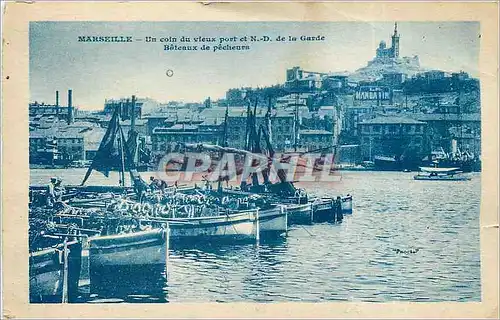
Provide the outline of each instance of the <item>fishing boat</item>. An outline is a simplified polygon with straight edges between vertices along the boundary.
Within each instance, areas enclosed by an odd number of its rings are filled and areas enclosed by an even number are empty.
[[[29,253],[29,295],[31,303],[58,303],[73,302],[76,298],[78,294],[78,284],[80,272],[82,249],[81,243],[77,241],[66,242],[53,247]]]
[[[172,245],[194,245],[215,244],[241,242],[251,242],[256,241],[259,237],[259,221],[258,217],[259,213],[259,209],[255,209],[237,212],[232,212],[228,211],[224,214],[219,214],[214,216],[204,217],[182,218],[169,218],[165,219],[157,218],[153,221],[168,222],[170,230],[170,236],[169,240]]]
[[[462,171],[458,167],[452,168],[446,168],[424,167],[420,167],[421,171],[420,173],[414,176],[414,180],[418,180],[441,181],[466,181],[471,180],[472,177],[464,175]]]
[[[274,204],[269,207],[265,209],[259,211],[258,219],[259,221],[259,230],[261,237],[270,237],[282,235],[287,233],[288,229],[288,220],[287,209],[285,205]]]
[[[288,225],[294,225],[313,224],[313,211],[311,203],[300,203],[296,204],[294,203],[286,204],[286,208],[288,216]]]
[[[149,230],[103,236],[93,236],[88,239],[90,266],[90,273],[94,274],[121,267],[127,266],[146,267],[150,266],[165,265],[168,234],[168,229],[159,228]]]
[[[349,193],[347,196],[341,197],[341,207],[343,214],[352,214],[353,212],[352,196]]]

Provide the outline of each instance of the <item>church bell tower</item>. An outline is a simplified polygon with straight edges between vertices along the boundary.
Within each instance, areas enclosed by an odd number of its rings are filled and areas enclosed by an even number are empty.
[[[399,51],[400,47],[399,43],[400,35],[398,34],[397,27],[397,22],[395,22],[394,27],[394,32],[392,36],[392,47],[391,45],[392,51],[392,58],[398,58],[399,56]]]

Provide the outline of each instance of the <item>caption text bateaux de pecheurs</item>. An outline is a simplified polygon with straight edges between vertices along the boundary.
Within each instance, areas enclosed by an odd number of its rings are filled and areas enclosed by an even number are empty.
[[[245,51],[250,50],[253,44],[262,43],[283,43],[306,42],[321,42],[327,38],[323,35],[280,35],[271,37],[266,35],[258,36],[250,35],[209,37],[201,36],[191,37],[183,36],[177,37],[173,36],[159,37],[148,36],[141,38],[135,38],[132,36],[125,36],[78,36],[78,42],[99,43],[129,43],[140,42],[150,44],[160,44],[162,49],[167,52],[180,51],[202,51],[207,52],[230,51]]]

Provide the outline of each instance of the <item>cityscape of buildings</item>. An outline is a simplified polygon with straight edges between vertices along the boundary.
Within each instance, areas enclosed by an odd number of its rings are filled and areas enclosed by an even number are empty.
[[[185,103],[175,102],[161,103],[148,98],[138,98],[133,102],[131,97],[106,100],[101,111],[80,111],[72,101],[78,101],[78,94],[68,90],[67,105],[61,106],[58,90],[53,103],[32,102],[29,106],[30,128],[30,163],[34,165],[52,165],[91,160],[99,145],[114,110],[119,109],[122,126],[126,132],[133,126],[138,133],[141,145],[148,152],[144,161],[153,163],[158,157],[172,150],[177,142],[223,144],[225,125],[228,133],[227,138],[228,146],[243,149],[248,108],[255,111],[257,122],[264,121],[266,115],[271,109],[271,129],[272,143],[276,151],[304,150],[308,151],[348,144],[353,151],[338,154],[338,161],[353,163],[373,161],[375,157],[410,158],[419,159],[439,150],[449,153],[461,152],[480,157],[481,146],[480,88],[478,80],[461,71],[452,73],[421,68],[418,56],[400,57],[401,36],[395,24],[389,48],[384,40],[374,50],[374,58],[364,67],[349,74],[344,74],[304,70],[298,65],[284,71],[284,82],[275,86],[259,88],[228,88],[224,99],[213,100],[209,98],[202,102]],[[228,111],[227,126],[225,122],[226,107]]]

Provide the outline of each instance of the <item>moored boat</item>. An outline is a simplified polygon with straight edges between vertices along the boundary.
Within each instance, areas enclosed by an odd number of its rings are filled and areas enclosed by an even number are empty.
[[[271,207],[266,209],[260,210],[258,215],[259,225],[259,231],[261,236],[266,237],[274,236],[278,236],[287,232],[288,221],[287,212],[286,206],[282,205],[271,205]]]
[[[444,168],[424,167],[420,167],[421,171],[420,173],[414,176],[414,180],[442,181],[466,181],[471,180],[471,177],[463,174],[459,167],[449,168]]]
[[[136,267],[149,266],[161,266],[166,264],[168,229],[162,228],[128,233],[103,236],[93,236],[88,239],[89,245],[90,272],[91,276],[103,273],[114,268],[136,266]]]
[[[347,196],[343,197],[341,197],[341,203],[342,213],[345,214],[352,214],[353,212],[352,196],[348,194]]]
[[[317,198],[312,201],[313,215],[313,222],[334,222],[336,213],[335,206],[335,200],[331,198]]]
[[[288,216],[288,225],[292,225],[311,224],[313,223],[313,211],[311,203],[304,203],[300,204],[287,204],[286,208]]]
[[[168,222],[170,230],[170,242],[172,246],[179,245],[198,245],[256,241],[259,233],[258,209],[240,212],[228,212],[214,216],[186,218],[157,218],[152,221],[161,222]]]
[[[72,241],[65,244],[60,244],[55,247],[47,248],[39,251],[31,252],[29,256],[29,295],[31,303],[46,303],[50,302],[57,303],[74,301],[78,293],[78,282],[80,274],[82,247],[80,242]]]

